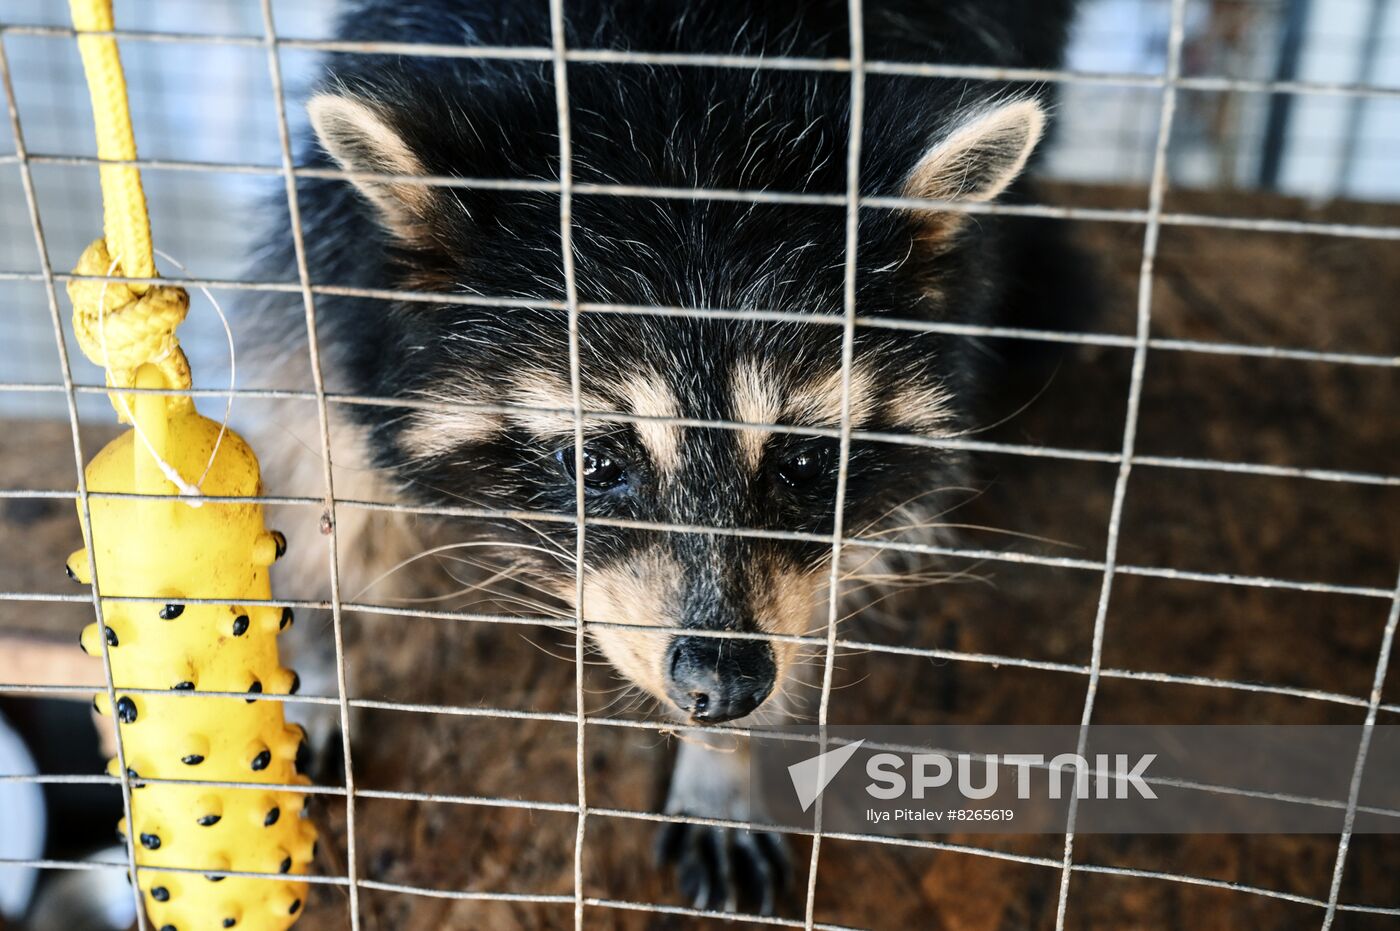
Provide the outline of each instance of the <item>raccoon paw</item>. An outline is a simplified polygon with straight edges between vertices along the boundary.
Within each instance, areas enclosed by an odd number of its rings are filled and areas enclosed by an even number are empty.
[[[679,891],[695,908],[735,912],[743,905],[753,907],[762,916],[773,916],[778,899],[789,885],[791,869],[786,840],[780,834],[675,822],[662,825],[656,837],[656,857],[661,866],[673,866]]]

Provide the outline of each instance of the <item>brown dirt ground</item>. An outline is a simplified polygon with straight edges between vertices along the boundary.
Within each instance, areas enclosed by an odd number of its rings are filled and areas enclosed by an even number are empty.
[[[1399,353],[1400,242],[1169,227],[1163,230],[1153,296],[1153,335],[1362,353]],[[1395,585],[1400,488],[1138,466],[1129,485],[1119,557],[1122,562],[1383,587]],[[1144,453],[1400,474],[1397,369],[1162,351],[1148,354],[1137,449]],[[1104,666],[1368,694],[1388,605],[1386,600],[1121,576],[1115,580],[1104,645]],[[347,618],[351,690],[359,698],[572,712],[573,684],[569,638],[551,630],[385,617]],[[1059,871],[965,854],[830,840],[821,853],[817,919],[869,928],[968,931],[1054,927]],[[356,823],[361,877],[447,890],[571,893],[575,824],[572,815],[472,805],[362,799]],[[574,725],[383,711],[366,715],[354,755],[361,787],[569,802],[574,800]],[[867,639],[1077,663],[1088,662],[1100,577],[1094,573],[990,563],[969,567],[979,580],[889,602],[852,632]],[[840,657],[832,713],[834,722],[1078,722],[1085,697],[1084,676],[866,654]],[[1101,557],[1115,468],[1001,455],[984,457],[979,467],[984,493],[965,510],[966,522],[1038,534],[1049,544],[970,531],[968,543],[1092,558]],[[1075,862],[1174,872],[1326,898],[1336,837],[1081,837]],[[1080,873],[1073,878],[1067,921],[1071,928],[1282,929],[1316,926],[1322,915],[1308,905],[1166,881]],[[1029,404],[990,438],[1113,451],[1120,441],[1131,350],[1086,347],[1068,354],[1052,379],[1012,389],[1007,411]],[[1096,703],[1096,722],[1289,723],[1360,722],[1358,707],[1212,688],[1105,678]],[[591,806],[656,810],[674,742],[654,731],[593,725],[586,736]],[[68,502],[8,501],[3,508],[0,590],[66,591],[61,559],[80,542]],[[365,929],[550,928],[571,926],[570,906],[476,903],[364,890]],[[586,881],[589,896],[676,903],[667,881],[650,868],[651,824],[595,815],[587,820]],[[1132,333],[1142,229],[1136,225],[1076,222],[1067,225],[1095,257],[1106,296],[1099,329]],[[9,422],[0,462],[0,487],[61,488],[70,482],[72,458],[65,425]],[[1400,209],[1348,204],[1311,205],[1257,196],[1175,193],[1171,210],[1380,223],[1400,223]],[[1342,901],[1400,907],[1400,842],[1364,836],[1352,847]],[[0,629],[68,640],[86,620],[79,607],[0,602]],[[678,928],[721,924],[590,907],[589,928]],[[345,891],[319,885],[300,928],[309,931],[347,927]],[[953,842],[1058,858],[1060,838],[955,836]],[[320,870],[344,873],[344,808],[329,803],[319,813],[327,833]],[[1088,206],[1137,204],[1142,192],[1057,187],[1050,200]],[[587,682],[597,710],[610,703],[616,682],[596,668]],[[1343,913],[1334,927],[1351,931],[1394,926],[1394,920]],[[1400,672],[1392,672],[1384,697],[1400,701]],[[781,913],[801,917],[801,897],[790,897]],[[797,842],[795,862],[806,865],[808,846]],[[92,428],[90,456],[104,431]]]

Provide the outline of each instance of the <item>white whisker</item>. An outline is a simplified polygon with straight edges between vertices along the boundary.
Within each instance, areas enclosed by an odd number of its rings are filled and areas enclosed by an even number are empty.
[[[469,541],[439,546],[419,553],[403,560],[381,574],[365,586],[349,600],[356,601],[372,588],[394,573],[419,560],[445,552],[480,547],[488,547],[527,550],[553,556],[557,554],[540,547],[507,541]]]

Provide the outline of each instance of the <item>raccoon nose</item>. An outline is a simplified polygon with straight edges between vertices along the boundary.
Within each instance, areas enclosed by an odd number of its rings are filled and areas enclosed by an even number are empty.
[[[677,707],[697,722],[720,723],[743,717],[757,708],[770,694],[775,683],[776,667],[771,646],[766,642],[758,640],[705,637],[679,637],[673,641],[668,654],[666,682],[668,696]]]

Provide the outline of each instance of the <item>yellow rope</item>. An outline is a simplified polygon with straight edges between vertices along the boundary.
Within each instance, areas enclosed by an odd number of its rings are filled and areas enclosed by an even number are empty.
[[[109,35],[79,35],[77,39],[91,97],[96,133],[98,158],[104,161],[134,161],[137,156],[129,109],[125,79],[116,40]],[[155,277],[155,271],[148,214],[139,171],[134,165],[102,165],[100,171],[104,208],[104,230],[109,249],[120,259],[121,274],[130,277]],[[111,0],[69,0],[74,28],[80,33],[111,32],[114,28]],[[136,285],[132,289],[142,294],[146,286]]]
[[[70,0],[70,8],[91,98],[100,167],[105,237],[90,244],[73,271],[83,276],[157,278],[146,201],[138,168],[131,164],[104,164],[108,162],[133,162],[137,156],[125,80],[116,40],[109,34],[115,27],[111,0]],[[107,369],[107,382],[114,387],[134,387],[137,369],[147,362],[156,365],[169,388],[191,387],[189,367],[174,332],[188,310],[188,294],[181,288],[137,282],[127,283],[75,279],[67,287],[74,306],[74,325],[79,344],[89,359]],[[189,398],[171,398],[171,408],[190,407]],[[114,396],[113,404],[122,420],[127,419]]]

